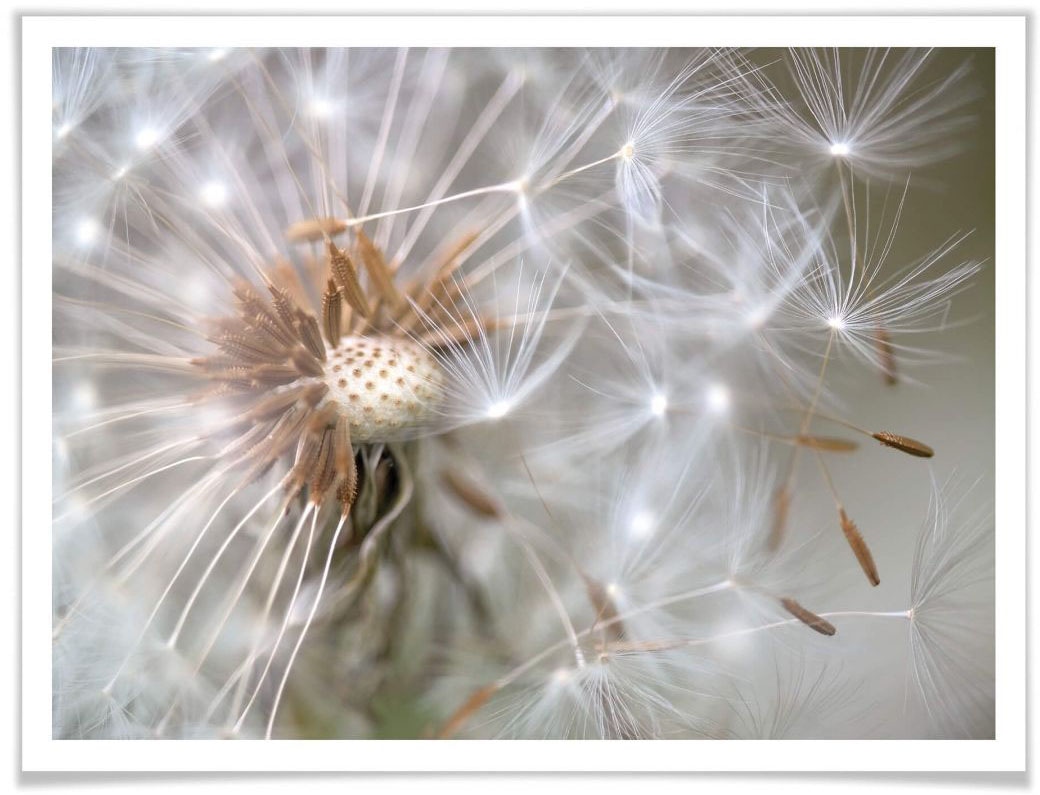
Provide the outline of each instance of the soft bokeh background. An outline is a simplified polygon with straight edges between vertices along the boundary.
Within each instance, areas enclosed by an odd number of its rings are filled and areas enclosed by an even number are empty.
[[[879,378],[863,379],[860,364],[835,365],[829,383],[842,401],[849,418],[869,429],[886,429],[926,441],[937,451],[928,466],[951,500],[964,495],[958,515],[963,521],[975,510],[988,512],[991,525],[994,505],[995,395],[994,276],[996,267],[1023,268],[1025,263],[995,263],[994,58],[993,49],[947,49],[936,51],[931,73],[950,73],[968,59],[972,70],[963,90],[980,95],[967,107],[976,120],[960,137],[961,151],[955,158],[913,172],[901,225],[889,262],[893,266],[912,261],[960,230],[973,234],[942,262],[945,269],[974,258],[985,263],[966,290],[954,297],[946,329],[907,341],[940,353],[943,361],[916,366],[893,388]],[[912,544],[926,516],[931,490],[921,461],[867,443],[854,456],[828,458],[837,485],[870,545],[882,576],[882,585],[872,590],[859,581],[845,592],[849,609],[903,610],[908,600]],[[843,654],[849,676],[872,680],[883,671],[899,671],[898,650],[904,648],[905,628],[880,621],[859,623],[846,620],[839,631],[851,654]],[[886,710],[903,710],[903,680],[895,675]],[[810,484],[820,479],[807,456],[799,469],[800,481]],[[758,50],[751,57],[756,63],[767,64],[783,56],[782,51]],[[992,591],[987,584],[976,589],[992,615]],[[779,64],[768,73],[785,90],[785,69]],[[825,528],[830,516],[825,501],[815,513]],[[992,619],[974,630],[992,638]],[[992,725],[973,727],[984,736],[992,733]],[[907,724],[907,737],[922,727]],[[839,428],[820,423],[821,433]],[[905,382],[908,374],[919,383]],[[979,662],[992,667],[992,659]]]

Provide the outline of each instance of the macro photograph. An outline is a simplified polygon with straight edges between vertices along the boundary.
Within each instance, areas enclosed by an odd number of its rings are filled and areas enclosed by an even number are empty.
[[[51,50],[51,737],[56,740],[992,740],[995,736],[995,280],[994,49],[871,47],[81,47]]]

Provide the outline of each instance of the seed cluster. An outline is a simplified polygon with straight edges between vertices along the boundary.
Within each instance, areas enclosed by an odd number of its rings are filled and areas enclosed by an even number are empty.
[[[295,452],[295,461],[286,482],[289,490],[307,490],[316,504],[332,492],[348,511],[359,479],[355,461],[357,445],[391,442],[420,431],[432,416],[444,389],[444,374],[434,353],[441,347],[465,345],[472,336],[489,331],[491,323],[475,316],[462,323],[455,305],[460,286],[450,278],[458,258],[473,237],[467,237],[449,251],[432,281],[411,284],[402,293],[394,283],[395,272],[376,245],[358,228],[351,246],[342,248],[326,238],[324,268],[298,269],[284,260],[263,274],[270,299],[245,282],[235,286],[236,315],[217,320],[211,339],[221,352],[192,361],[221,392],[247,401],[235,425],[246,462],[256,475],[283,456]],[[321,242],[322,235],[344,233],[346,226],[326,218],[296,225],[286,233],[291,242],[307,245]],[[309,289],[300,281],[301,271],[320,277]],[[320,305],[313,305],[309,296],[321,294]]]

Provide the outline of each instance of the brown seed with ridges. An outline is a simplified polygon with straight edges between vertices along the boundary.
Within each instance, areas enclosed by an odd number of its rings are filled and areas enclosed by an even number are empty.
[[[330,278],[327,282],[326,288],[322,298],[322,325],[325,337],[329,344],[334,347],[338,344],[342,334],[343,296],[336,286],[335,281]]]
[[[842,530],[850,547],[855,555],[863,571],[873,586],[877,586],[880,582],[878,571],[869,548],[855,524],[847,515],[843,509],[839,509]]]
[[[346,301],[352,308],[364,317],[368,318],[370,311],[366,297],[357,277],[357,272],[349,256],[330,241],[328,245],[329,266],[333,279],[341,290]]]
[[[883,445],[889,447],[896,449],[908,454],[918,457],[931,458],[934,454],[934,450],[930,447],[912,438],[890,433],[886,431],[881,431],[871,435]]]
[[[815,631],[826,636],[833,636],[836,632],[836,628],[829,622],[801,606],[797,601],[788,597],[780,599],[782,605],[789,613]]]
[[[384,259],[382,252],[367,236],[361,229],[357,227],[356,232],[357,252],[376,289],[385,302],[393,309],[399,308],[403,303],[402,299],[393,282],[393,274]]]

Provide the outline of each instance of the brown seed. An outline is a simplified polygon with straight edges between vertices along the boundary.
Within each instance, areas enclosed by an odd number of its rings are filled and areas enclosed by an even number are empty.
[[[467,700],[450,718],[437,735],[438,739],[446,739],[452,737],[466,722],[473,714],[483,706],[498,689],[497,685],[493,683],[474,692]]]
[[[344,221],[334,218],[313,218],[292,224],[285,232],[286,239],[290,242],[317,242],[327,236],[334,236],[342,233],[347,229],[347,225]]]
[[[879,574],[871,553],[866,543],[858,529],[842,508],[839,511],[842,530],[850,547],[855,555],[863,571],[873,586],[877,586],[880,582]]]
[[[308,421],[307,429],[309,433],[318,434],[323,433],[327,428],[335,424],[338,416],[339,405],[334,401],[329,401],[314,413]]]
[[[393,282],[393,274],[386,262],[381,251],[367,236],[362,229],[356,228],[356,249],[359,256],[374,285],[385,302],[393,309],[399,308],[403,303],[402,299]]]
[[[350,424],[346,417],[341,415],[337,421],[333,438],[334,448],[334,463],[339,477],[348,479],[352,477],[356,480],[356,470],[355,457],[351,440]]]
[[[327,492],[335,483],[337,475],[333,457],[333,428],[326,427],[321,439],[319,453],[315,460],[309,479],[310,499],[317,505],[321,505]]]
[[[357,271],[348,254],[329,242],[328,247],[329,267],[334,281],[342,291],[344,298],[351,307],[364,317],[368,317],[370,313],[368,303],[357,277]]]
[[[896,360],[894,348],[887,330],[883,327],[878,327],[875,336],[875,342],[880,362],[882,374],[887,385],[893,386],[898,383],[898,376],[896,368]]]
[[[801,606],[798,602],[791,598],[785,597],[780,600],[782,605],[789,613],[815,631],[826,636],[833,636],[836,632],[836,628],[829,622]]]
[[[262,364],[249,369],[249,374],[256,385],[260,387],[287,384],[297,380],[300,372],[294,366],[283,364]]]
[[[322,339],[321,332],[317,320],[313,315],[298,309],[296,313],[296,327],[299,338],[310,353],[320,361],[326,361],[326,349]]]
[[[255,422],[271,418],[287,410],[297,402],[304,391],[302,387],[288,389],[282,393],[274,392],[269,393],[258,402],[246,413],[245,418]]]
[[[334,347],[338,344],[342,335],[343,295],[338,289],[333,279],[328,279],[326,287],[322,300],[322,325],[325,336],[330,345]]]
[[[270,282],[268,289],[271,294],[274,310],[284,330],[294,338],[296,335],[294,321],[294,317],[297,306],[292,297],[291,291]]]
[[[301,345],[291,352],[290,357],[293,365],[299,370],[301,374],[314,377],[319,377],[324,375],[324,369],[320,361],[309,351],[305,347]]]
[[[488,518],[501,519],[503,515],[501,507],[493,497],[485,492],[476,484],[469,479],[451,470],[443,470],[441,474],[441,481],[455,497],[477,514]]]
[[[583,574],[587,595],[596,613],[595,623],[604,627],[610,641],[617,641],[622,639],[624,635],[624,625],[619,619],[620,614],[613,598],[606,587],[601,582]]]
[[[774,494],[773,520],[767,544],[769,550],[774,553],[780,546],[785,536],[787,521],[790,505],[790,495],[786,487],[782,487]]]
[[[934,450],[930,447],[912,438],[890,433],[886,431],[881,431],[871,435],[883,445],[897,449],[905,453],[918,457],[931,458],[934,454]]]

